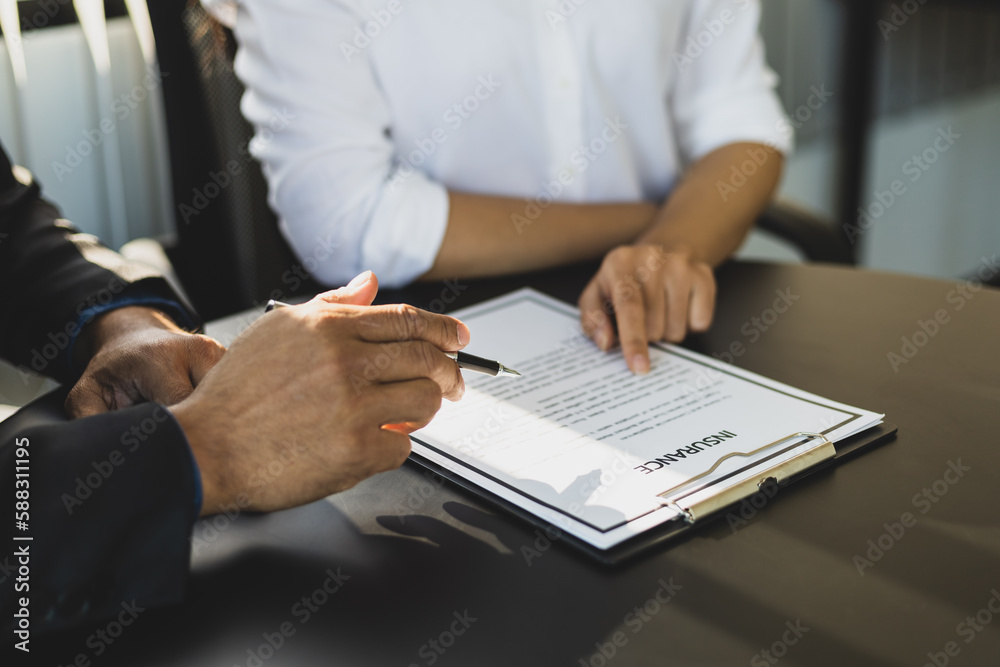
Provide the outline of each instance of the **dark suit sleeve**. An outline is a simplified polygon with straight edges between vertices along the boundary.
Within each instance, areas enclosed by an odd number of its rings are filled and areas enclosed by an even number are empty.
[[[163,278],[150,267],[129,261],[102,245],[91,235],[80,233],[68,221],[60,219],[58,209],[40,197],[39,187],[27,171],[11,165],[0,145],[0,314],[0,355],[17,365],[65,382],[75,380],[66,352],[78,332],[84,311],[137,291],[152,298],[177,303],[179,299]],[[179,324],[197,323],[194,315],[178,305],[182,317]]]
[[[188,570],[191,530],[194,520],[195,469],[184,433],[167,409],[157,404],[147,404],[70,422],[61,410],[68,387],[43,397],[0,424],[0,472],[4,479],[5,542],[0,563],[0,617],[8,639],[20,597],[29,597],[32,634],[94,623],[121,614],[124,608],[143,609],[180,601]],[[28,472],[28,530],[19,530],[12,514],[17,471]],[[26,581],[18,581],[21,555],[16,550],[27,548],[29,571]],[[14,537],[32,536],[32,541],[15,541]]]
[[[62,405],[74,377],[66,352],[80,326],[83,314],[116,299],[126,302],[137,292],[147,299],[179,302],[167,283],[151,269],[130,262],[58,219],[58,210],[40,198],[39,189],[26,171],[11,167],[0,146],[0,356],[68,384],[61,389],[24,408],[0,425],[0,508],[5,514],[4,544],[0,551],[0,623],[9,639],[21,597],[29,598],[31,634],[90,623],[121,614],[125,605],[142,608],[178,601],[188,569],[190,532],[196,513],[198,474],[184,432],[166,409],[153,403],[69,422]],[[28,530],[20,531],[15,521],[16,502],[26,502]],[[27,479],[27,500],[18,499],[19,479]],[[20,569],[26,557],[28,572],[23,578]],[[26,466],[29,477],[16,477]],[[31,535],[32,541],[12,539]]]

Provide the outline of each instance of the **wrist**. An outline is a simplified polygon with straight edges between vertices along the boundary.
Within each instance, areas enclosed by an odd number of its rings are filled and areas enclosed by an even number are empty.
[[[686,241],[671,238],[668,236],[661,237],[652,233],[646,235],[635,241],[634,246],[655,248],[659,255],[680,255],[691,261],[697,260],[701,261],[694,247]]]
[[[208,416],[202,414],[198,406],[189,399],[169,408],[185,434],[201,479],[202,499],[200,517],[216,513],[226,502],[225,484],[222,474],[225,464],[221,457],[217,446],[220,441],[212,431],[213,420]]]
[[[690,238],[679,230],[677,225],[672,223],[669,218],[662,217],[635,241],[634,245],[645,246],[652,246],[660,249],[663,254],[680,255],[692,262],[699,262],[712,263],[707,249],[701,248]]]
[[[97,315],[93,320],[84,325],[76,340],[73,351],[74,360],[80,368],[85,367],[89,361],[106,346],[128,334],[150,328],[179,332],[183,331],[172,319],[157,309],[144,306],[124,306]]]

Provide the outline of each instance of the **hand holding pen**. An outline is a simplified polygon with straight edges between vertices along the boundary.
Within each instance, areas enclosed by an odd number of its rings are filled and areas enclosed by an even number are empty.
[[[495,377],[504,376],[512,376],[521,377],[520,373],[497,361],[490,360],[463,352],[445,352],[446,356],[456,361],[459,367],[465,370],[469,370]],[[266,305],[265,314],[277,308],[289,307],[291,305],[271,299]]]

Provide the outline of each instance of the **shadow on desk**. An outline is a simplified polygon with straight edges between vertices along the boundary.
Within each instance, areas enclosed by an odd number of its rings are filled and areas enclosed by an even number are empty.
[[[379,478],[366,482],[350,500],[352,518],[328,500],[273,515],[246,515],[231,521],[203,521],[194,534],[195,565],[183,606],[146,611],[111,644],[95,638],[96,629],[56,637],[60,650],[48,652],[46,664],[69,665],[81,652],[101,665],[260,667],[328,665],[576,665],[635,664],[623,656],[645,632],[656,634],[660,644],[692,644],[692,629],[725,623],[747,642],[784,625],[788,617],[735,589],[661,550],[621,568],[609,569],[547,538],[543,531],[486,511],[463,492],[446,485],[435,488],[417,514],[386,512],[388,502],[370,502],[373,497],[391,497]],[[811,655],[851,656],[851,664],[871,664],[873,659],[815,628],[810,633]],[[693,544],[737,539],[723,520],[697,533]],[[402,471],[410,483],[395,490],[419,486],[426,477],[411,463]],[[713,646],[705,646],[703,664],[725,664],[712,660]],[[728,621],[741,614],[744,620],[735,625]]]

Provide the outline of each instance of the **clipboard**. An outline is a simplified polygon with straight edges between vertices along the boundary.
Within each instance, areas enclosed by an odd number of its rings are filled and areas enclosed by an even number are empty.
[[[553,542],[564,542],[603,564],[616,565],[657,547],[674,541],[694,530],[726,515],[727,511],[763,490],[776,493],[781,489],[823,469],[830,467],[895,439],[898,430],[895,425],[884,422],[834,443],[819,433],[795,433],[747,452],[735,452],[715,460],[708,469],[683,483],[658,494],[664,505],[675,508],[679,513],[679,517],[633,537],[608,549],[600,549],[561,530],[528,511],[427,459],[416,454],[410,456],[415,462],[475,496],[545,531]],[[698,483],[727,459],[741,456],[748,457],[763,456],[758,461],[733,471],[724,478],[711,483]],[[778,464],[768,463],[790,449],[801,447],[807,441],[813,445],[797,455]],[[745,473],[750,470],[758,471],[751,479],[731,485],[723,484],[724,480]],[[686,502],[692,495],[708,490],[708,496],[695,502]]]

